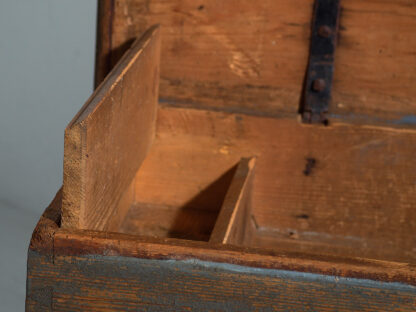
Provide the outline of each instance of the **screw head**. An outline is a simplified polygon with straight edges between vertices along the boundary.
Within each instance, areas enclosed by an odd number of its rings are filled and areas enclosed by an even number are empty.
[[[329,38],[332,34],[332,30],[329,26],[325,25],[323,25],[318,28],[318,35],[321,37],[325,38]]]
[[[316,79],[315,79],[312,84],[312,90],[316,92],[320,92],[324,91],[326,87],[326,83],[324,79],[320,78]]]

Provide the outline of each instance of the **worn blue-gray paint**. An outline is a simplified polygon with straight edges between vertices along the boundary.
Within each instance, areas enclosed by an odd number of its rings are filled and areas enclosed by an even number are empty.
[[[370,115],[350,113],[344,114],[335,114],[331,113],[333,114],[328,114],[328,118],[349,121],[349,122],[358,121],[369,124],[373,123],[389,125],[406,126],[416,126],[416,115],[407,115],[395,118],[388,119]]]
[[[138,310],[143,311],[183,311],[189,309],[194,311],[295,311],[331,309],[336,310],[360,310],[375,311],[399,309],[413,311],[416,303],[416,287],[400,283],[386,283],[370,280],[338,277],[271,269],[255,268],[222,263],[207,262],[198,260],[156,260],[109,256],[55,257],[54,264],[36,252],[30,251],[28,263],[28,311],[47,311],[50,307],[55,311],[66,311],[83,310],[83,307],[97,308],[105,301],[105,308],[120,311]]]
[[[409,125],[416,125],[416,115],[406,115],[408,116],[404,116],[397,120],[395,120],[392,122],[396,124]]]
[[[414,286],[396,282],[389,283],[364,279],[351,278],[330,276],[318,274],[283,270],[269,269],[249,267],[225,263],[209,262],[196,259],[189,260],[164,260],[168,263],[171,263],[175,266],[181,266],[181,262],[184,267],[190,265],[194,267],[199,267],[203,269],[227,272],[262,275],[270,277],[277,277],[289,280],[302,281],[308,282],[309,281],[317,281],[325,283],[343,284],[355,286],[359,285],[366,287],[371,287],[383,289],[399,289],[416,292],[416,286]]]

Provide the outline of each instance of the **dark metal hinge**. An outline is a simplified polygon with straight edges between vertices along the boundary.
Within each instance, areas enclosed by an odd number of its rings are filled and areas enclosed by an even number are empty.
[[[304,122],[313,123],[327,123],[327,114],[330,102],[334,67],[334,56],[338,32],[340,5],[340,0],[315,0],[314,16],[313,17],[309,61],[306,76],[303,99],[302,116]]]

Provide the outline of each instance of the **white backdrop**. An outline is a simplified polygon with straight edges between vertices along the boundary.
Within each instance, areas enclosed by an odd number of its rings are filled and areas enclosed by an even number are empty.
[[[96,0],[0,0],[0,256],[0,299],[2,311],[23,311],[25,294],[26,256],[30,235],[39,217],[62,183],[62,166],[64,129],[66,125],[92,92],[95,51],[96,17]]]

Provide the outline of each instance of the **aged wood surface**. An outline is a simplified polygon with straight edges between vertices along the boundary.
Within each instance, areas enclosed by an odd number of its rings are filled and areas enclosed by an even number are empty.
[[[130,205],[126,205],[123,201],[123,194],[128,188],[153,141],[157,108],[159,67],[160,39],[158,27],[153,27],[141,39],[136,42],[107,78],[95,92],[67,127],[65,135],[63,202],[62,226],[69,228],[83,228],[105,230],[109,224],[109,219],[116,213],[120,216],[126,213]],[[124,212],[119,208],[126,208]]]
[[[416,287],[397,283],[386,283],[364,280],[329,277],[320,275],[276,270],[256,269],[227,264],[214,263],[195,260],[154,260],[112,256],[85,256],[73,257],[56,255],[52,261],[46,257],[34,251],[30,251],[28,265],[28,294],[26,303],[27,311],[127,311],[135,310],[146,311],[291,311],[315,310],[326,311],[414,311],[416,303]]]
[[[416,158],[416,129],[404,126],[416,124],[415,54],[416,3],[411,0],[343,1],[339,43],[336,56],[331,122],[327,128],[300,124],[294,117],[298,110],[307,60],[313,0],[216,1],[166,0],[103,0],[99,4],[96,82],[101,81],[111,67],[115,68],[66,129],[65,141],[64,186],[40,219],[31,239],[28,256],[26,310],[31,311],[167,311],[288,311],[319,310],[330,311],[414,311],[416,307]],[[134,39],[155,23],[162,24],[161,30],[153,28],[121,58]],[[156,115],[160,50],[161,92],[163,105]],[[243,157],[256,158],[255,175],[249,161],[234,167]],[[343,123],[338,120],[357,121],[363,124]]]
[[[98,56],[106,58],[107,70],[114,64],[130,41],[156,22],[162,25],[161,97],[179,105],[220,108],[235,111],[271,115],[297,112],[307,63],[313,0],[264,0],[260,2],[248,0],[208,0],[197,2],[190,0],[114,0],[101,3],[112,3],[113,8],[102,11],[99,17],[101,34],[97,40],[107,43],[99,46]],[[330,109],[333,118],[339,115],[349,118],[375,122],[396,118],[395,122],[415,124],[416,92],[414,85],[416,78],[416,38],[413,31],[416,27],[416,3],[412,0],[384,1],[343,0],[340,24],[340,34],[335,60],[335,70],[332,105]],[[103,77],[104,71],[100,64],[97,68],[97,75]]]
[[[408,264],[373,260],[330,257],[262,250],[171,239],[146,238],[129,235],[95,231],[62,229],[58,228],[61,196],[59,191],[56,197],[44,214],[34,232],[28,254],[26,311],[120,311],[136,309],[143,311],[168,310],[180,310],[205,311],[209,309],[230,311],[287,310],[298,310],[311,309],[345,311],[355,310],[370,311],[391,310],[412,311],[416,303],[416,272],[414,266]],[[314,272],[319,274],[301,273],[297,272]]]
[[[288,251],[278,246],[273,249],[266,249],[243,247],[221,244],[217,245],[204,242],[165,238],[147,237],[123,234],[82,230],[75,231],[62,230],[54,232],[53,251],[53,256],[62,255],[72,256],[93,255],[117,255],[147,259],[171,259],[184,260],[195,259],[223,263],[229,263],[252,267],[289,270],[293,271],[315,273],[325,275],[371,279],[386,282],[400,282],[411,285],[416,285],[416,270],[413,263],[407,263],[360,258],[341,255],[334,256],[323,253],[304,253]],[[32,250],[38,250],[36,246],[32,246]],[[44,249],[39,249],[42,253]]]
[[[90,255],[122,256],[147,259],[172,259],[183,260],[196,259],[213,262],[238,264],[243,266],[315,273],[324,275],[362,278],[386,282],[399,282],[416,286],[416,270],[413,264],[339,256],[331,256],[319,253],[317,254],[288,251],[278,246],[272,250],[265,249],[247,248],[221,244],[217,245],[204,242],[176,239],[147,237],[97,231],[66,229],[59,228],[59,213],[61,205],[61,197],[59,191],[56,197],[42,217],[33,234],[29,250],[39,253],[52,260],[58,256],[72,256],[76,257]]]
[[[246,245],[273,248],[283,242],[289,247],[299,251],[315,251],[333,254],[410,262],[415,262],[416,232],[416,218],[414,206],[416,199],[416,170],[416,130],[335,123],[327,127],[316,127],[304,125],[292,119],[263,118],[243,115],[164,107],[159,109],[156,140],[136,177],[136,202],[150,204],[156,207],[188,207],[197,209],[209,206],[211,198],[216,196],[210,189],[217,179],[243,157],[258,156],[253,184],[251,221],[256,230],[252,242],[247,238]],[[196,197],[205,192],[204,200],[195,205],[188,205]],[[205,215],[190,214],[195,222],[203,223]],[[146,223],[144,210],[138,223]],[[176,213],[170,210],[169,219]],[[135,220],[125,220],[134,224]]]
[[[126,190],[122,190],[122,195],[112,212],[105,221],[105,225],[104,227],[106,231],[114,232],[118,232],[127,214],[131,207],[134,202],[135,196],[135,182],[134,178],[133,178]]]
[[[255,158],[242,158],[237,168],[226,195],[211,235],[209,241],[210,243],[237,244],[243,244],[247,227],[251,213],[251,198],[252,182],[255,166]]]

